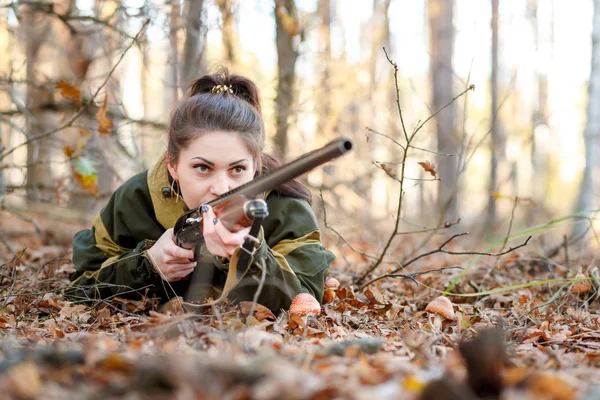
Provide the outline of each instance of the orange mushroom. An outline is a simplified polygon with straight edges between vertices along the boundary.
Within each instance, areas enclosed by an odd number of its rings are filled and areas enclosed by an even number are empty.
[[[592,283],[588,280],[586,281],[581,281],[573,283],[570,288],[570,291],[579,294],[584,294],[590,291],[592,287]],[[580,273],[577,273],[574,278],[576,279],[587,278],[584,274]]]
[[[340,283],[337,279],[333,277],[329,277],[325,282],[325,290],[323,296],[323,303],[328,303],[334,299],[336,298],[336,292],[340,285]]]
[[[290,307],[289,314],[303,317],[304,316],[320,314],[321,307],[318,301],[311,295],[307,293],[299,293],[293,300]]]
[[[428,304],[426,308],[426,311],[442,317],[449,320],[455,320],[456,317],[453,308],[451,301],[447,298],[443,296],[439,296]]]

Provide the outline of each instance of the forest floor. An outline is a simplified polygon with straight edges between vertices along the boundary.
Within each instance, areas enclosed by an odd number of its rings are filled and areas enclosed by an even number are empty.
[[[382,279],[361,290],[351,282],[372,262],[367,257],[332,243],[339,256],[329,273],[341,282],[334,299],[323,305],[321,314],[307,319],[305,327],[297,324],[285,310],[276,317],[258,305],[253,316],[248,315],[251,305],[223,305],[204,315],[157,312],[152,301],[111,300],[92,307],[66,302],[61,291],[74,269],[70,252],[71,236],[83,226],[53,221],[41,222],[42,234],[35,234],[28,225],[3,213],[1,225],[16,250],[16,256],[0,246],[0,397],[20,399],[41,398],[316,399],[468,399],[491,398],[514,399],[600,399],[600,317],[594,253],[579,248],[561,249],[548,257],[551,241],[541,236],[533,238],[529,244],[500,257],[480,257],[467,272],[465,268],[474,256],[439,253],[425,257],[400,272],[405,275]],[[447,297],[452,301],[455,319],[443,319],[425,310],[461,273],[465,274]],[[457,239],[444,248],[454,252],[473,252],[476,244]],[[593,279],[577,282],[554,281],[526,286],[528,282],[574,278],[576,274]],[[411,250],[407,239],[392,253],[400,259]],[[397,267],[391,264],[375,271],[382,274]],[[441,241],[428,247],[439,248]]]

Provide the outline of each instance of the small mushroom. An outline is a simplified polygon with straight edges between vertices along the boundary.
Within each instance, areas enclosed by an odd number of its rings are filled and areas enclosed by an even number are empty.
[[[579,294],[584,294],[590,291],[592,287],[591,283],[588,279],[588,281],[581,281],[573,283],[570,288],[570,291]],[[587,278],[584,274],[580,273],[577,273],[574,278],[576,279]]]
[[[443,296],[439,296],[428,304],[426,308],[426,311],[440,316],[444,318],[444,319],[455,320],[456,317],[453,308],[451,301],[447,298]]]
[[[336,292],[340,285],[340,283],[337,279],[333,277],[329,277],[325,282],[325,288],[323,296],[323,303],[328,303],[332,301],[332,300],[336,298]]]
[[[320,314],[321,307],[318,301],[311,295],[307,293],[299,293],[293,300],[290,307],[289,311],[290,315],[303,316]]]

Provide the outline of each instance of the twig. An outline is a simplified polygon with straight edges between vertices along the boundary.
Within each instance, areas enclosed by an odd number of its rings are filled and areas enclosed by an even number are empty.
[[[262,272],[260,281],[256,291],[253,297],[253,299],[250,311],[248,315],[248,316],[252,316],[255,310],[256,304],[258,303],[258,299],[262,291],[266,278],[266,271],[267,269],[264,260],[260,260],[260,261],[262,268]]]
[[[457,266],[449,266],[447,267],[443,267],[436,269],[418,272],[417,272],[410,274],[391,274],[393,273],[386,274],[386,277],[396,278],[409,279],[415,282],[416,283],[420,283],[416,280],[416,276],[417,277],[425,274],[432,273],[442,272],[449,269],[463,269],[463,267]]]
[[[354,248],[339,232],[330,226],[328,224],[327,220],[326,207],[325,202],[323,198],[322,190],[319,190],[320,198],[322,203],[324,220],[324,225],[329,229],[335,233],[349,248],[356,253],[368,258],[375,259],[376,259],[376,257],[366,253]]]
[[[26,248],[22,250],[22,251],[19,255],[15,256],[11,262],[8,263],[13,265],[12,272],[12,282],[10,288],[8,292],[8,295],[6,295],[4,303],[2,307],[3,309],[7,306],[8,301],[12,296],[12,291],[14,288],[15,284],[17,280],[13,278],[16,276],[16,267],[15,263],[23,256],[26,250]]]
[[[85,111],[88,107],[95,99],[100,92],[106,85],[116,69],[134,44],[150,22],[150,19],[147,19],[131,42],[125,49],[113,67],[112,67],[103,83],[99,86],[89,101],[82,106],[75,114],[64,123],[58,127],[32,137],[26,140],[22,143],[0,154],[0,160],[2,160],[19,148],[33,142],[47,137],[72,125]]]
[[[568,239],[567,235],[563,235],[563,240],[564,252],[565,260],[564,265],[568,268],[569,263],[568,246]]]
[[[14,254],[15,253],[15,249],[12,246],[7,236],[5,231],[0,228],[0,239],[7,248],[9,251],[9,252]]]
[[[411,136],[411,140],[426,123],[433,118],[442,111],[449,106],[455,101],[469,91],[475,89],[475,86],[472,84],[467,87],[467,88],[457,95],[452,99],[445,105],[427,118],[421,124],[417,126]]]
[[[387,135],[374,130],[368,127],[366,127],[366,130],[386,138],[390,140],[400,147],[404,150],[406,151],[405,146],[400,143],[391,137]],[[368,141],[368,137],[367,135],[367,139]]]
[[[408,150],[417,132],[421,129],[424,124],[463,95],[470,90],[474,90],[474,85],[471,85],[445,105],[427,118],[423,123],[421,123],[409,137],[404,122],[400,100],[400,92],[398,78],[398,68],[396,63],[391,60],[385,48],[383,49],[388,62],[393,66],[393,73],[396,91],[396,102],[406,144],[400,147],[406,150],[402,154],[401,165],[400,178],[395,178],[400,184],[397,209],[394,228],[392,233],[389,237],[379,256],[369,267],[356,281],[357,284],[361,284],[371,272],[375,270],[382,262],[398,231],[402,207],[405,191],[404,183],[405,177],[405,168],[408,155]]]
[[[459,217],[456,221],[452,222],[447,222],[442,226],[441,226],[434,228],[428,228],[421,230],[417,231],[397,232],[396,235],[401,235],[414,234],[430,232],[436,232],[440,230],[441,229],[446,229],[460,223],[460,219]]]
[[[513,221],[514,221],[515,210],[519,200],[518,196],[516,196],[513,205],[511,213],[511,217],[510,217],[508,230],[502,243],[501,249],[499,250],[500,254],[504,249],[510,237],[512,230]],[[488,277],[490,277],[497,265],[499,259],[497,258],[492,266],[489,270],[485,275],[479,284],[479,286],[483,286]]]
[[[504,249],[511,234],[513,222],[514,220],[515,210],[519,199],[517,195],[514,200],[514,202],[511,213],[508,230],[504,240],[502,244],[502,246],[499,252],[502,252]]]
[[[431,153],[442,156],[453,157],[454,155],[452,154],[444,153],[428,149],[418,147],[411,144],[409,147],[414,149],[426,152]]]
[[[416,257],[392,271],[388,273],[373,279],[360,286],[359,290],[363,289],[368,285],[395,273],[405,268],[414,262],[424,257],[438,253],[442,253],[452,255],[479,255],[492,256],[496,257],[504,255],[527,245],[532,236],[528,237],[525,242],[513,248],[513,246],[507,250],[503,252],[496,253],[478,252],[456,252],[444,250],[443,249],[447,244],[455,238],[461,236],[468,234],[469,233],[461,233],[454,235],[444,242],[439,248],[422,254]]]

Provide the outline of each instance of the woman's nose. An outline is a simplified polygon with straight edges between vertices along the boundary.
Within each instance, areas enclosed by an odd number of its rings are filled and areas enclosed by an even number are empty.
[[[226,178],[220,177],[222,178],[216,179],[214,180],[210,189],[211,194],[216,195],[214,196],[219,196],[229,191],[230,190],[229,183]]]

